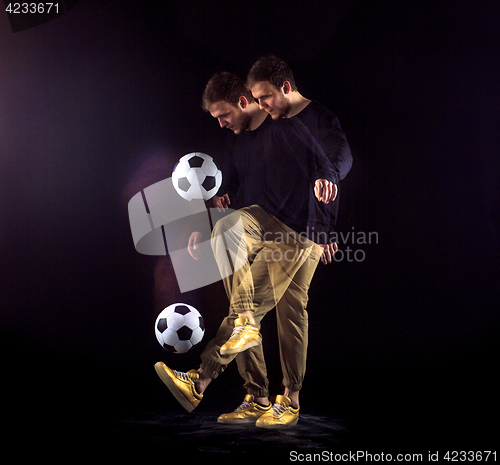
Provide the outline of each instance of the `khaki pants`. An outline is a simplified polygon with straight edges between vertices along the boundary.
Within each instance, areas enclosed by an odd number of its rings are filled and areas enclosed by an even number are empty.
[[[281,362],[284,377],[283,384],[291,390],[300,390],[305,372],[308,337],[308,317],[306,309],[309,286],[321,254],[321,247],[291,229],[256,205],[238,210],[217,223],[212,233],[214,254],[221,269],[229,256],[236,271],[223,280],[230,305],[229,314],[223,321],[214,339],[209,342],[201,355],[203,372],[215,379],[236,356],[239,371],[244,379],[247,392],[256,396],[268,396],[268,381],[262,346],[257,346],[237,355],[220,355],[220,348],[231,336],[238,313],[248,310],[253,311],[257,327],[266,313],[276,307]],[[241,228],[234,227],[240,221]]]

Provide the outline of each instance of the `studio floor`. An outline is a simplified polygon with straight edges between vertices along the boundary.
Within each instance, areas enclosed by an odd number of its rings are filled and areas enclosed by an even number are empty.
[[[163,450],[176,451],[181,455],[188,452],[191,458],[212,456],[222,457],[235,456],[252,458],[258,456],[264,457],[270,454],[288,460],[290,451],[301,451],[301,453],[319,453],[338,450],[350,435],[347,423],[341,419],[321,415],[301,414],[299,423],[292,427],[274,430],[264,430],[251,425],[224,425],[217,422],[218,413],[206,411],[190,414],[179,411],[162,412],[158,411],[144,411],[125,418],[112,430],[112,441],[120,445],[121,451],[128,450],[133,452]]]

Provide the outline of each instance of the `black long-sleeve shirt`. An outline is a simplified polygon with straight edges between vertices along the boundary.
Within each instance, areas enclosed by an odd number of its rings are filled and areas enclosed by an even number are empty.
[[[317,179],[326,179],[336,183],[338,177],[333,166],[329,161],[323,150],[310,132],[299,119],[282,119],[274,121],[269,117],[255,131],[247,131],[238,135],[231,135],[226,156],[227,163],[223,171],[223,184],[218,192],[219,196],[228,193],[231,199],[238,197],[238,202],[231,207],[239,207],[257,204],[297,232],[304,234],[313,241],[318,242],[318,233],[328,233],[330,228],[328,215],[326,216],[314,194],[314,184]]]
[[[308,129],[321,146],[332,165],[334,169],[335,177],[334,181],[337,186],[338,190],[336,199],[328,204],[321,204],[317,207],[321,212],[321,221],[326,222],[330,225],[328,237],[319,241],[321,242],[329,242],[329,238],[333,237],[332,233],[337,221],[340,196],[340,188],[339,183],[347,175],[351,168],[353,160],[349,145],[344,133],[341,128],[338,118],[329,110],[318,102],[313,100],[300,112],[291,119],[299,118]]]
[[[341,128],[338,118],[329,110],[318,102],[313,100],[301,111],[293,118],[299,118],[305,126],[306,126],[322,148],[333,166],[336,178],[335,183],[338,184],[348,173],[352,166],[352,155],[345,135]]]

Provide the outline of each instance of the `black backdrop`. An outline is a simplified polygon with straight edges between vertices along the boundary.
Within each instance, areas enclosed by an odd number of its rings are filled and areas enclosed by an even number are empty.
[[[227,308],[221,283],[180,295],[168,260],[141,256],[133,249],[126,203],[138,190],[168,176],[179,156],[199,149],[219,159],[222,130],[200,107],[201,90],[212,73],[226,69],[244,75],[257,57],[272,52],[289,62],[304,96],[319,100],[338,116],[352,148],[355,165],[341,185],[340,233],[375,233],[370,244],[341,243],[341,250],[359,250],[356,260],[342,259],[317,271],[310,293],[310,348],[302,408],[348,418],[359,441],[426,448],[477,442],[492,448],[484,419],[496,409],[496,340],[498,333],[498,131],[498,7],[491,2],[440,2],[436,5],[401,2],[259,2],[212,8],[208,2],[82,2],[54,21],[13,34],[6,15],[0,15],[0,236],[2,304],[0,315],[4,385],[15,408],[13,432],[43,431],[47,418],[55,418],[67,431],[93,419],[89,434],[139,409],[175,409],[151,367],[159,358],[184,371],[197,365],[200,347],[183,356],[167,355],[154,340],[153,323],[159,310],[177,300],[195,304],[205,316],[208,341]],[[235,366],[210,387],[210,406],[236,406],[243,393]],[[273,316],[269,315],[264,335],[273,391],[279,393],[281,379]]]

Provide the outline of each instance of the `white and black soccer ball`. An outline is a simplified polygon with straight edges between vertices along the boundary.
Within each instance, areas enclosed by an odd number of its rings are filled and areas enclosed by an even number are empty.
[[[220,187],[222,182],[222,174],[216,165],[211,156],[200,152],[195,152],[182,156],[174,168],[172,175],[172,180],[174,188],[180,196],[189,201],[196,199],[210,200],[216,194]]]
[[[205,327],[203,318],[197,309],[185,303],[175,303],[165,308],[158,316],[155,323],[155,334],[158,341],[162,347],[171,352],[176,353],[185,353],[202,340],[205,331]]]

